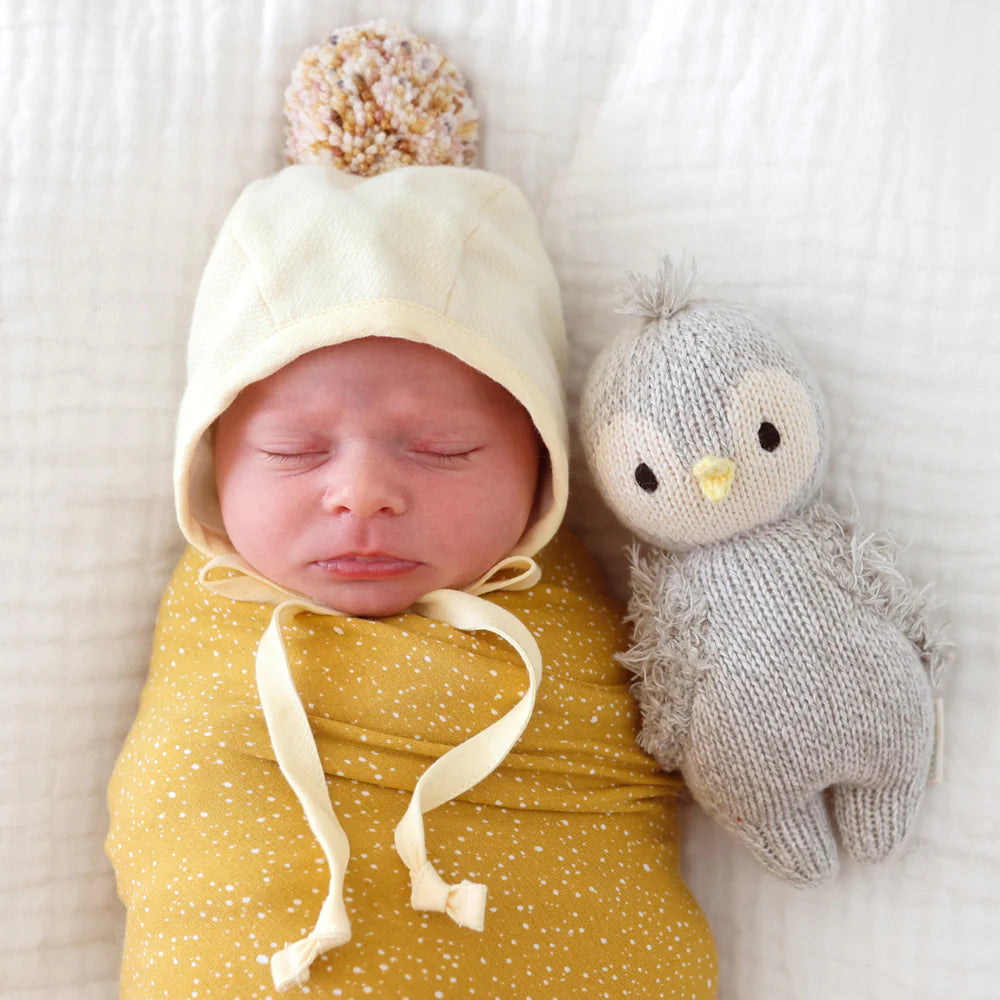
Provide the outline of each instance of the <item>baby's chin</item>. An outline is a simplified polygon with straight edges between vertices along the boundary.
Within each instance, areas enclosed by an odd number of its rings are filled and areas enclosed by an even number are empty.
[[[352,586],[352,594],[338,595],[332,600],[318,599],[324,604],[349,616],[369,618],[382,618],[404,613],[422,596],[424,592],[407,596],[373,592],[377,589],[368,583],[368,593],[353,593],[357,585]]]
[[[297,586],[290,584],[285,585],[320,605],[349,616],[373,618],[389,617],[404,612],[422,595],[409,590],[404,592],[400,587],[386,587],[377,583],[355,583],[333,587],[303,586],[300,581]]]
[[[371,618],[382,618],[404,613],[425,594],[444,585],[417,579],[350,581],[333,581],[323,584],[312,583],[309,587],[300,586],[295,588],[318,603],[349,616]]]

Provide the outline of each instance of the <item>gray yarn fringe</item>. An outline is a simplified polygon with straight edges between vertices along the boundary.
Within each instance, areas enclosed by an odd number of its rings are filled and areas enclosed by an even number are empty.
[[[947,623],[931,621],[943,606],[935,600],[931,584],[917,591],[895,564],[900,547],[888,533],[862,534],[856,530],[857,509],[849,519],[824,503],[818,502],[805,512],[823,542],[831,574],[847,591],[859,595],[863,601],[897,624],[917,649],[933,686],[937,688],[953,657],[954,645],[946,636]]]
[[[667,254],[661,258],[655,277],[651,277],[629,271],[625,273],[630,286],[620,291],[615,304],[615,312],[641,317],[648,324],[665,322],[691,304],[700,285],[701,278],[695,261],[682,258],[679,264],[675,265]]]
[[[708,667],[703,640],[707,632],[708,612],[702,595],[692,584],[681,561],[674,560],[666,551],[648,550],[645,555],[640,545],[633,543],[628,550],[632,590],[626,621],[633,625],[632,646],[615,657],[634,677],[632,689],[640,708],[643,723],[637,742],[642,749],[651,754],[666,771],[680,767],[682,739],[690,724],[692,704],[698,680]]]

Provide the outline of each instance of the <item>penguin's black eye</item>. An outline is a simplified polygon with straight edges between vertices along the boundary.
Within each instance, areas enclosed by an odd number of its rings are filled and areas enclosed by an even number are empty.
[[[762,422],[758,430],[758,436],[760,445],[765,451],[772,452],[777,449],[781,442],[781,437],[779,432],[775,426],[769,422]]]
[[[634,477],[636,482],[642,490],[651,493],[657,489],[658,485],[658,479],[652,470],[645,463],[641,463],[635,468]]]

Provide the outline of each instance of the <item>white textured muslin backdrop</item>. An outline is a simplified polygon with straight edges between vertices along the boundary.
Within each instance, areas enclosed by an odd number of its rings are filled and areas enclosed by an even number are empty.
[[[355,2],[179,0],[5,0],[0,6],[0,328],[2,335],[0,522],[2,645],[0,822],[1,992],[5,997],[89,1000],[114,998],[123,917],[103,849],[106,778],[137,705],[159,593],[181,548],[169,497],[172,438],[192,298],[216,229],[243,184],[281,165],[283,85],[298,53],[334,27],[387,15],[438,43],[465,71],[484,120],[481,164],[515,179],[536,209],[561,282],[572,345],[571,402],[593,355],[626,321],[611,309],[625,269],[650,270],[663,250],[696,256],[712,290],[765,308],[793,334],[816,371],[832,408],[834,448],[826,495],[840,505],[856,498],[862,520],[908,541],[903,566],[947,597],[959,659],[947,682],[946,783],[929,791],[916,833],[903,855],[874,870],[847,863],[835,884],[803,892],[773,879],[693,807],[685,807],[686,873],[718,936],[722,999],[996,998],[1000,976],[1000,680],[997,661],[1000,588],[1000,194],[1000,7],[989,0],[849,0],[836,4],[734,0]],[[571,517],[620,585],[622,541],[578,469]]]

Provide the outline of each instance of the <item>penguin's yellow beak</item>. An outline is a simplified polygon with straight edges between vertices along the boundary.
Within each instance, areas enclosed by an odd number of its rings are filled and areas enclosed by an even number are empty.
[[[736,474],[736,464],[732,459],[715,456],[706,456],[698,461],[690,472],[697,480],[705,496],[711,501],[716,503],[722,501],[729,493]]]

